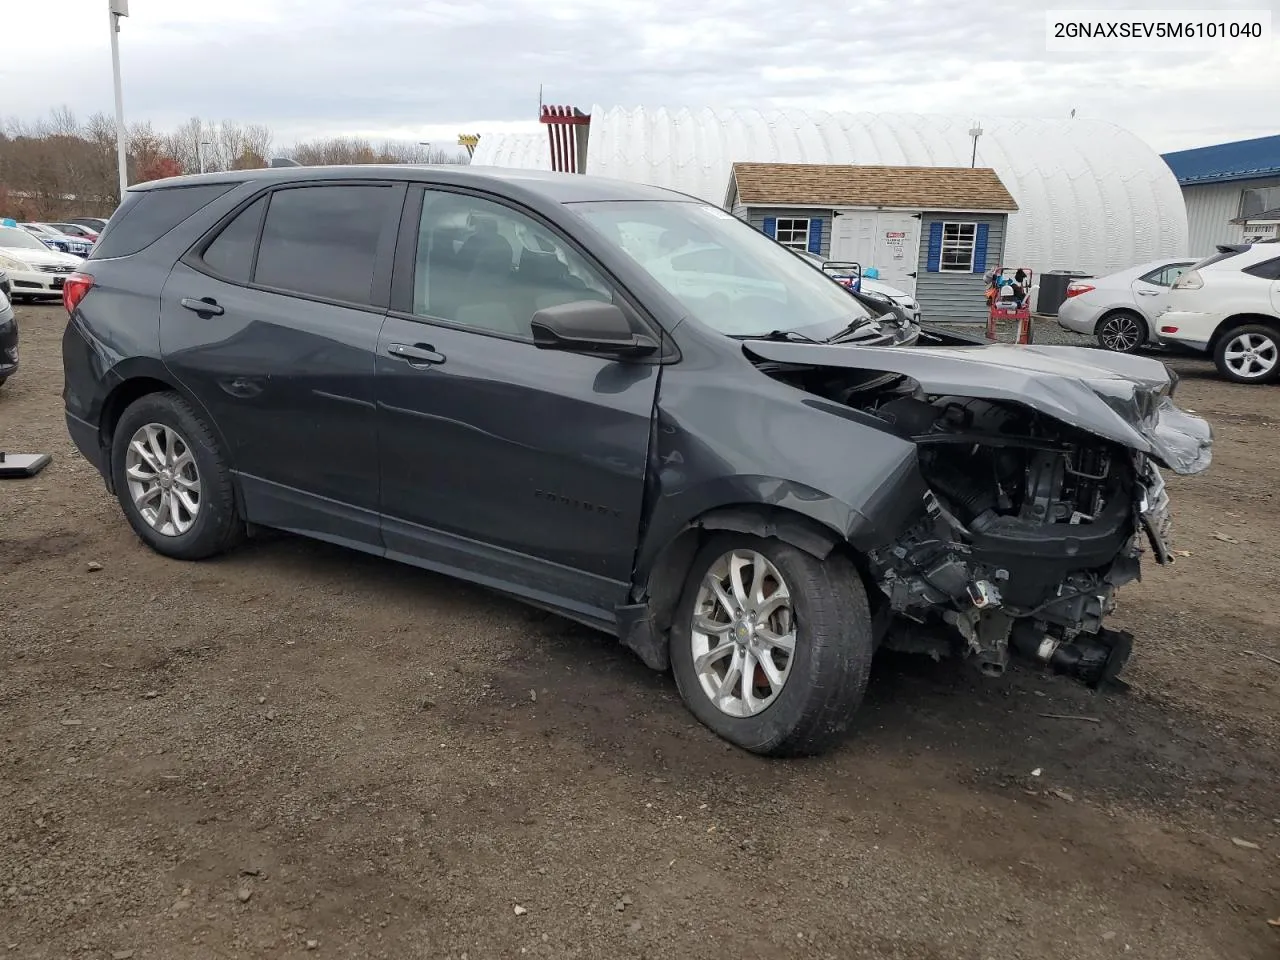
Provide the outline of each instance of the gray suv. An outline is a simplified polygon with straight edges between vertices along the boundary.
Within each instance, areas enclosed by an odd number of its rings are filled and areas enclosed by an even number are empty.
[[[614,634],[654,669],[671,671],[689,709],[716,733],[753,752],[781,755],[819,752],[841,738],[863,695],[872,654],[881,646],[955,656],[997,676],[1015,655],[1097,687],[1116,677],[1132,639],[1103,625],[1117,587],[1138,577],[1142,553],[1170,562],[1168,508],[1160,467],[1193,474],[1209,464],[1210,428],[1173,405],[1174,381],[1159,361],[1069,348],[980,345],[927,330],[912,347],[860,344],[871,314],[841,286],[725,211],[673,192],[581,176],[477,169],[380,166],[270,169],[188,177],[133,186],[81,270],[66,281],[65,394],[67,427],[145,543],[168,557],[195,561],[231,548],[256,527],[284,529],[471,580]],[[680,256],[713,248],[724,256]]]

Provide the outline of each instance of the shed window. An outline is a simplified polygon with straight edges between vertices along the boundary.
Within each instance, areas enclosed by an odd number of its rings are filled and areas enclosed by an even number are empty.
[[[806,218],[779,218],[776,222],[776,230],[775,239],[781,244],[799,250],[807,250],[809,245],[810,220]]]
[[[939,268],[941,272],[958,272],[969,273],[974,271],[974,256],[977,239],[977,223],[947,222],[943,224],[941,255]]]

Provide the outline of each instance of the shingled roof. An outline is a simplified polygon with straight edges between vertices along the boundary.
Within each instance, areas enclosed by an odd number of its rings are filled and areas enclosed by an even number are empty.
[[[741,162],[733,164],[731,194],[736,190],[737,202],[746,205],[797,205],[827,207],[883,207],[919,210],[1012,212],[1018,209],[1017,204],[994,170],[987,168],[770,163]]]

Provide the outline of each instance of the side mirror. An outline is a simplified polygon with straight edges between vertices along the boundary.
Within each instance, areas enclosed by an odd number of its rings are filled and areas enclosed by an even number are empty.
[[[622,310],[614,304],[591,300],[566,303],[541,309],[535,313],[530,322],[535,344],[537,348],[620,357],[637,357],[650,355],[658,351],[660,345],[652,337],[635,333]]]

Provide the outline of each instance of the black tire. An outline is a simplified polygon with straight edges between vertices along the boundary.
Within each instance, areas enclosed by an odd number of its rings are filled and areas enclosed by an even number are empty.
[[[1099,346],[1103,349],[1112,352],[1131,354],[1136,352],[1149,342],[1150,331],[1145,319],[1134,311],[1120,310],[1105,314],[1097,323],[1095,329],[1095,336]],[[1136,337],[1132,334],[1136,329]]]
[[[200,560],[226,551],[244,539],[245,526],[237,510],[230,470],[211,429],[201,416],[181,397],[173,393],[164,392],[145,395],[127,406],[115,427],[111,447],[111,465],[114,489],[126,517],[140,539],[158,553],[175,559]],[[126,476],[126,452],[135,433],[144,426],[153,423],[176,431],[192,453],[200,482],[199,508],[190,529],[178,535],[164,535],[149,524],[133,501]]]
[[[1216,368],[1223,377],[1233,382],[1252,385],[1272,383],[1280,377],[1280,334],[1277,330],[1263,324],[1248,324],[1236,327],[1222,334],[1218,340],[1213,353]],[[1240,337],[1250,337],[1274,360],[1270,370],[1257,376],[1248,376],[1240,374],[1229,366],[1226,356],[1228,350]]]
[[[733,533],[715,535],[700,549],[691,567],[670,634],[672,669],[685,706],[707,727],[726,740],[753,753],[769,756],[801,756],[822,753],[843,739],[866,688],[874,647],[867,595],[857,569],[847,557],[832,553],[824,561],[781,541]],[[694,608],[701,580],[717,560],[733,549],[752,549],[767,558],[783,577],[791,594],[795,618],[796,646],[790,673],[774,701],[757,715],[738,718],[721,711],[702,688],[695,667],[691,643]]]

